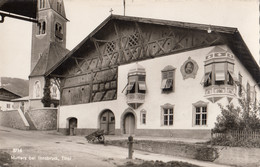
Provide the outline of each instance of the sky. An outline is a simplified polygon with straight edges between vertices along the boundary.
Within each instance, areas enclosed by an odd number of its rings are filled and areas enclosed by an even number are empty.
[[[126,0],[126,16],[132,16],[158,19],[214,25],[238,28],[239,31],[252,54],[258,63],[260,59],[259,54],[259,4],[258,0]],[[14,77],[28,79],[30,72],[31,43],[32,29],[32,23],[10,18],[5,18],[5,22],[0,24],[0,77]],[[112,7],[112,14],[123,15],[124,11],[123,4],[123,0],[63,0],[65,5],[66,17],[70,20],[67,24],[67,49],[71,50],[78,44],[104,20],[111,14],[110,11]]]

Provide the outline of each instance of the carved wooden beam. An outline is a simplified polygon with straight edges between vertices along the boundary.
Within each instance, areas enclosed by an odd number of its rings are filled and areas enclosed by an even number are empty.
[[[81,72],[84,72],[80,66],[77,59],[75,57],[74,59],[77,66]]]
[[[93,42],[98,53],[99,53],[99,57],[98,55],[100,61],[101,61],[102,64],[102,55],[98,44],[95,38],[93,36],[91,39]]]
[[[54,77],[53,80],[54,78],[55,83],[57,86],[60,92],[61,92],[61,87],[60,82],[58,78]]]

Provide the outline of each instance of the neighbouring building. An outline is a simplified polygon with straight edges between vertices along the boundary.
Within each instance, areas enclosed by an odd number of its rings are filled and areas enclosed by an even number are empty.
[[[21,98],[28,95],[28,80],[19,79],[19,78],[0,77],[0,111],[9,111],[15,109],[13,100],[19,98]],[[20,89],[23,88],[22,90]]]
[[[254,103],[258,103],[260,91],[259,87],[260,77],[259,67],[248,49],[239,32],[236,28],[235,28],[171,21],[115,15],[111,15],[105,20],[90,34],[52,68],[46,71],[45,77],[59,81],[58,87],[61,92],[60,105],[58,113],[58,130],[66,134],[72,133],[69,128],[74,128],[74,133],[78,135],[86,135],[100,128],[105,130],[106,134],[127,134],[155,136],[167,136],[199,138],[210,138],[210,131],[214,126],[217,117],[221,112],[218,103],[225,105],[231,102],[237,105],[237,99],[243,96],[249,96]]]

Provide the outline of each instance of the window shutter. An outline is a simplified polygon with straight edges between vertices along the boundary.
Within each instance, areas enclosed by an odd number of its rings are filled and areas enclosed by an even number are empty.
[[[215,73],[216,79],[215,77],[216,81],[224,81],[225,79],[225,78],[224,63],[216,63],[215,66]]]
[[[167,89],[171,88],[173,85],[173,79],[167,79],[165,87]]]
[[[127,85],[127,90],[130,91],[132,90],[135,84],[135,82],[130,82],[128,86]]]
[[[167,79],[163,79],[161,85],[161,89],[165,89],[166,87],[166,85]]]
[[[140,82],[138,83],[139,85],[139,89],[142,90],[146,90],[146,86],[144,82]]]
[[[168,71],[168,77],[166,78],[170,79],[169,78],[173,79],[173,71]]]
[[[168,77],[168,76],[167,72],[162,72],[162,80],[169,78]]]

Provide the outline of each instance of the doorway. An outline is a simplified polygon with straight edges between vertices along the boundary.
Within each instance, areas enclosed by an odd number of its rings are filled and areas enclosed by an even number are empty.
[[[134,134],[135,130],[135,117],[133,113],[126,113],[124,120],[123,129],[123,133],[126,134],[130,135]]]
[[[106,110],[101,114],[100,119],[100,129],[103,129],[105,134],[110,135],[114,135],[115,133],[115,117],[112,111],[110,110]]]
[[[73,136],[76,135],[77,122],[77,118],[73,117],[74,118],[70,118],[69,121],[69,135]]]

